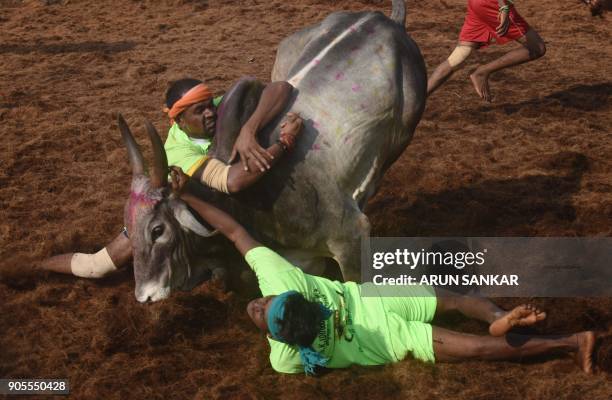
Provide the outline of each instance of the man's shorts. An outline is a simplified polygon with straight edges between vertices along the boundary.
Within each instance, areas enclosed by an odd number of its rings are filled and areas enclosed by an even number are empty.
[[[404,359],[409,353],[416,359],[428,362],[435,362],[432,337],[432,328],[429,323],[434,317],[437,305],[437,301],[433,288],[426,286],[401,287],[401,297],[381,297],[386,312],[392,345],[398,361]],[[406,293],[407,289],[411,293]]]
[[[518,39],[525,35],[530,28],[528,24],[519,14],[513,5],[510,5],[509,14],[510,23],[507,33],[501,37],[496,34],[496,28],[499,24],[498,14],[499,12],[499,6],[496,0],[468,0],[468,9],[464,24],[459,35],[459,41],[475,42],[483,46],[493,43],[502,44]]]

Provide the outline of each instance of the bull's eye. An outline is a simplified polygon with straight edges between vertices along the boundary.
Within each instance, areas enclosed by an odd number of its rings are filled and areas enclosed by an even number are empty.
[[[151,232],[152,241],[155,242],[159,237],[163,235],[164,231],[164,226],[162,225],[158,225],[154,227]]]

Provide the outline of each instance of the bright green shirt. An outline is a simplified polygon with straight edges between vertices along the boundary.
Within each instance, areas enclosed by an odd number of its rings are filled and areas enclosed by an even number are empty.
[[[168,161],[168,165],[174,165],[180,167],[187,175],[191,176],[206,160],[211,141],[210,139],[195,139],[188,136],[185,132],[181,130],[178,124],[174,123],[169,130],[167,139],[164,145]],[[222,100],[223,96],[218,96],[213,99],[213,105],[217,108]]]
[[[401,360],[405,354],[396,354],[393,349],[393,341],[391,335],[396,323],[388,319],[380,297],[361,297],[358,284],[351,282],[343,283],[307,274],[270,249],[263,247],[257,247],[246,253],[245,258],[257,276],[261,292],[264,296],[277,295],[289,290],[295,290],[301,293],[307,300],[320,302],[333,311],[334,315],[321,323],[319,334],[311,347],[329,359],[327,367],[332,368],[348,367],[352,364],[367,365],[379,365]],[[271,349],[270,358],[271,365],[276,371],[286,373],[299,373],[304,371],[297,348],[268,337]]]

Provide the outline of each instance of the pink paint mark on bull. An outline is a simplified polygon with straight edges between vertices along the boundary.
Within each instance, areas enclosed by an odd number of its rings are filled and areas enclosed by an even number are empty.
[[[320,60],[318,59],[314,59],[313,61],[315,65],[318,65],[320,62]]]
[[[160,200],[153,198],[142,192],[137,192],[131,191],[129,198],[129,203],[128,212],[129,220],[132,225],[135,223],[136,212],[138,209],[149,208],[153,208]]]
[[[353,84],[351,88],[353,92],[359,92],[361,89],[361,85],[356,83],[354,84]]]
[[[320,124],[319,122],[315,120],[314,122],[313,120],[313,128],[319,130],[321,125]]]
[[[344,74],[343,72],[339,72],[335,75],[335,79],[338,80],[343,80],[345,75]]]
[[[350,31],[354,33],[355,32],[357,32],[357,30],[355,26],[351,26],[350,29]]]
[[[319,145],[315,143],[315,144],[312,145],[312,150],[313,150],[317,151],[321,149],[320,145]]]

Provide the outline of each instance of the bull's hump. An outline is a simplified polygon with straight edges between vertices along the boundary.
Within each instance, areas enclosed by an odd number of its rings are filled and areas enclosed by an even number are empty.
[[[302,80],[319,67],[328,59],[334,59],[338,57],[338,52],[346,52],[346,43],[352,43],[354,48],[375,35],[380,35],[382,41],[384,36],[389,41],[389,36],[382,33],[395,28],[390,20],[381,13],[377,12],[367,12],[365,13],[337,13],[332,15],[320,24],[316,33],[304,49],[303,54],[291,68],[288,81],[295,87],[299,87]]]

